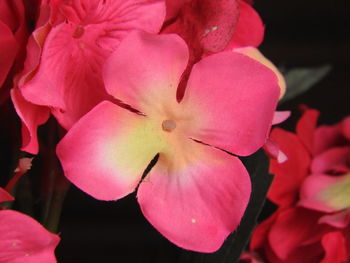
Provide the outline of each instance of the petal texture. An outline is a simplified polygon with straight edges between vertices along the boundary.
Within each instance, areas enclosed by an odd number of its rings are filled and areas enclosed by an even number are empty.
[[[188,111],[193,113],[198,119],[192,123],[193,128],[188,135],[193,138],[239,155],[248,155],[254,152],[258,149],[263,146],[267,138],[271,125],[279,94],[279,88],[277,83],[277,79],[272,71],[259,63],[241,54],[233,52],[222,52],[203,59],[193,67],[187,86],[184,98],[181,102],[182,106]]]
[[[142,29],[154,33],[158,32],[165,16],[165,7],[164,2],[159,0],[155,1],[144,0],[130,1],[111,1],[89,0],[85,1],[73,0],[62,3],[60,7],[61,12],[67,22],[56,25],[50,32],[44,44],[40,65],[38,71],[34,77],[22,87],[23,97],[36,104],[55,107],[54,114],[64,128],[68,129],[78,119],[101,101],[108,98],[103,86],[102,75],[102,67],[108,55],[116,49],[123,38],[133,29]]]
[[[221,151],[195,142],[191,141],[183,144],[181,149],[177,149],[173,152],[161,152],[157,163],[139,187],[137,197],[143,213],[155,228],[172,242],[183,248],[203,252],[213,252],[220,248],[227,236],[238,226],[248,202],[251,189],[250,179],[246,170],[240,160]]]
[[[86,115],[78,122],[72,128],[60,142],[57,148],[57,154],[62,164],[64,172],[67,178],[79,188],[97,199],[106,200],[116,200],[134,191],[144,171],[150,162],[160,149],[162,142],[147,118],[124,109],[109,102],[102,102]]]
[[[156,107],[155,102],[164,101],[171,103],[176,103],[176,90],[182,74],[187,64],[188,58],[188,50],[184,41],[176,35],[153,35],[139,31],[135,31],[129,35],[107,61],[104,70],[104,80],[107,91],[112,95],[125,103],[142,112],[148,114]]]
[[[56,261],[54,253],[54,250],[58,244],[60,239],[57,235],[52,234],[48,231],[32,218],[28,216],[12,210],[4,210],[0,212],[0,234],[1,238],[0,247],[0,262],[13,263],[35,263],[39,262],[46,263],[55,263]]]

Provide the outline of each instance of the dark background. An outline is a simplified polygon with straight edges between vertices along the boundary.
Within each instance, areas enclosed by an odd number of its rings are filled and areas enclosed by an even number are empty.
[[[298,104],[306,104],[321,111],[320,123],[334,123],[349,114],[350,102],[349,88],[350,78],[350,32],[348,20],[350,16],[350,5],[348,1],[300,0],[283,1],[279,0],[256,0],[254,6],[261,16],[266,25],[265,39],[261,47],[262,52],[276,64],[288,68],[294,67],[317,66],[324,64],[330,64],[332,68],[331,72],[320,82],[307,92],[288,102],[280,105],[280,109],[293,110],[293,115],[282,127],[293,130],[298,115]],[[148,223],[141,213],[134,193],[117,202],[103,202],[97,201],[72,186],[65,201],[60,228],[62,240],[57,250],[58,261],[63,263],[94,262],[140,262],[145,263],[152,262],[174,262],[181,251],[166,240]]]

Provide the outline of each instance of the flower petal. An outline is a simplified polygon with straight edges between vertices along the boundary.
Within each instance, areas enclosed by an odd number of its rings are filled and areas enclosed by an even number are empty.
[[[181,76],[187,64],[188,58],[188,50],[184,41],[176,35],[153,35],[139,31],[135,31],[128,36],[106,62],[104,70],[104,81],[107,90],[111,95],[138,110],[148,114],[155,107],[155,102],[166,101],[172,103],[176,103],[176,90]]]
[[[220,248],[225,239],[239,224],[249,200],[251,189],[249,175],[240,160],[219,150],[191,141],[183,142],[182,148],[167,152],[161,152],[157,163],[140,185],[138,191],[138,201],[145,216],[156,229],[172,242],[185,249],[203,252],[213,252]]]
[[[336,213],[332,214],[328,214],[323,216],[319,219],[318,223],[324,223],[332,226],[338,228],[344,228],[348,226],[350,222],[350,209],[349,209]]]
[[[79,120],[59,143],[57,147],[57,154],[62,164],[64,172],[67,178],[79,188],[97,199],[106,200],[115,200],[121,198],[134,191],[139,182],[144,171],[150,162],[158,152],[161,147],[163,142],[147,118],[136,114],[117,106],[110,102],[105,101],[101,103]]]
[[[306,108],[303,113],[302,117],[299,120],[296,127],[296,133],[300,140],[305,146],[309,152],[309,153],[313,153],[314,142],[314,138],[316,129],[317,122],[319,115],[319,111],[311,109]]]
[[[345,242],[345,238],[342,233],[338,231],[336,231],[325,234],[322,239],[322,244],[325,251],[325,256],[320,263],[343,263],[347,261],[348,257]]]
[[[193,67],[181,105],[196,117],[192,124],[192,129],[187,133],[190,137],[203,142],[223,149],[239,155],[249,155],[262,147],[266,140],[270,129],[279,94],[277,79],[272,71],[250,58],[241,54],[234,52],[222,52],[217,54],[209,56],[203,59]]]
[[[104,90],[102,78],[102,66],[107,58],[118,46],[121,40],[133,29],[143,29],[154,33],[158,32],[165,16],[165,9],[164,2],[160,0],[152,1],[147,0],[129,1],[106,1],[91,0],[83,2],[75,1],[71,3],[62,3],[60,9],[64,15],[66,22],[53,27],[46,39],[42,54],[41,61],[38,71],[33,78],[22,86],[22,93],[26,99],[36,104],[50,106],[57,108],[53,113],[64,128],[68,129],[83,115],[101,101],[107,99],[108,95]]]
[[[336,173],[334,174],[347,173],[350,169],[349,159],[350,153],[350,147],[334,147],[316,156],[313,160],[311,166],[311,173],[326,173],[331,174]]]
[[[239,4],[240,14],[233,36],[232,40],[227,48],[229,49],[249,46],[256,47],[260,45],[263,40],[264,34],[264,26],[262,21],[258,13],[254,10],[252,6],[244,1],[238,1]]]
[[[317,175],[312,175],[306,178],[301,189],[301,199],[299,205],[307,208],[325,212],[333,212],[342,210],[350,208],[350,174],[339,176]]]
[[[11,97],[15,107],[17,113],[21,119],[22,123],[22,146],[21,150],[28,152],[32,154],[37,154],[39,150],[39,147],[37,135],[37,128],[48,120],[50,113],[49,108],[43,106],[39,106],[31,103],[25,100],[22,95],[20,89],[14,87],[11,91]]]
[[[60,238],[56,235],[49,232],[36,221],[32,218],[28,216],[12,210],[4,210],[0,212],[0,234],[1,238],[0,247],[0,262],[13,263],[35,263],[39,262],[48,263],[55,263],[56,261],[54,251],[59,242]]]
[[[13,201],[14,199],[6,190],[1,187],[0,188],[0,203],[2,202]],[[1,210],[1,206],[0,208]]]
[[[0,19],[0,51],[1,49],[0,58],[0,87],[1,87],[6,78],[7,75],[13,64],[16,55],[18,50],[18,47],[17,42],[13,34],[6,24],[4,24]]]
[[[274,115],[272,124],[274,125],[279,124],[283,122],[289,118],[291,114],[291,111],[276,111]]]
[[[297,201],[301,184],[309,172],[310,156],[305,147],[294,133],[288,132],[279,128],[274,128],[271,133],[271,139],[278,145],[280,149],[288,158],[284,163],[280,163],[276,160],[270,160],[270,173],[274,174],[275,176],[269,191],[267,197],[280,206],[287,206]]]
[[[322,236],[322,228],[316,223],[320,215],[316,212],[301,208],[292,208],[281,212],[275,222],[272,226],[270,230],[268,239],[272,249],[279,258],[283,260],[287,259],[291,254],[292,256],[294,250],[301,246],[313,243],[312,241]]]
[[[242,48],[237,48],[233,49],[233,51],[241,53],[248,56],[253,59],[259,62],[273,71],[278,79],[278,83],[280,88],[280,99],[284,96],[286,89],[286,83],[283,75],[282,74],[275,65],[262,54],[257,48],[253,47],[246,47]],[[289,116],[288,111],[284,111],[283,113],[284,115],[280,114],[282,119],[283,117],[288,118]],[[276,112],[274,116],[273,124],[277,124],[278,123],[275,123]]]

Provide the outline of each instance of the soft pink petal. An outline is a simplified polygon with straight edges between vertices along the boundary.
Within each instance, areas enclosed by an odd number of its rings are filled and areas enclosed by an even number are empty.
[[[270,160],[270,173],[275,175],[274,179],[268,193],[268,196],[272,201],[281,206],[287,206],[294,203],[298,200],[299,189],[303,181],[309,172],[310,160],[310,156],[305,147],[294,133],[289,132],[279,128],[274,128],[271,133],[270,137],[279,147],[288,158],[289,159],[282,164],[275,160]]]
[[[233,36],[229,45],[227,48],[228,49],[251,46],[254,47],[258,47],[263,40],[264,34],[264,26],[262,21],[259,15],[251,6],[251,5],[241,0],[237,2],[239,3],[240,15]]]
[[[8,73],[12,66],[16,55],[18,50],[18,45],[15,38],[13,34],[6,24],[4,24],[0,19],[0,51],[1,49],[0,56],[0,87],[1,87],[6,78]]]
[[[22,95],[20,90],[17,88],[11,89],[11,97],[15,107],[17,113],[22,121],[22,146],[21,150],[34,154],[37,154],[39,149],[37,134],[37,128],[48,120],[50,113],[49,108],[33,104],[25,100]]]
[[[338,231],[339,232],[331,232],[324,235],[322,239],[322,244],[325,251],[325,256],[320,263],[342,263],[347,262],[348,259],[349,261],[348,255],[348,251],[347,253],[345,242],[345,238],[342,233]]]
[[[342,135],[341,127],[341,123],[333,125],[324,125],[317,127],[314,137],[314,144],[313,151],[314,155],[317,155],[329,149],[330,148],[338,146],[345,145],[345,141]]]
[[[193,67],[181,105],[197,117],[192,123],[192,129],[188,131],[188,136],[206,143],[223,149],[239,155],[248,155],[254,152],[263,146],[267,138],[271,125],[279,94],[279,88],[274,73],[264,66],[248,57],[238,53],[232,52],[224,52],[209,56],[203,59]]]
[[[106,1],[91,0],[83,2],[74,1],[78,3],[63,3],[60,9],[67,21],[56,26],[52,29],[46,39],[42,54],[41,61],[38,71],[34,77],[21,88],[25,98],[36,104],[50,106],[56,108],[53,113],[63,127],[68,129],[83,115],[101,101],[108,98],[103,86],[101,71],[106,58],[116,49],[123,38],[133,29],[142,29],[154,33],[158,32],[163,21],[165,13],[164,2],[160,0],[152,1],[146,0],[130,1],[114,1],[110,0]]]
[[[135,31],[128,36],[122,43],[116,52],[113,53],[107,61],[104,70],[104,80],[107,91],[112,95],[142,112],[149,114],[153,109],[158,107],[154,104],[161,101],[176,102],[176,90],[182,74],[187,64],[188,58],[188,50],[184,41],[176,35],[153,35],[139,31]]]
[[[274,115],[272,124],[274,125],[279,124],[283,122],[289,118],[291,114],[291,111],[276,111]]]
[[[326,212],[330,212],[341,211],[339,210],[350,208],[350,174],[340,176],[314,175],[309,176],[304,182],[301,189],[300,196],[300,200],[299,205],[312,209]]]
[[[303,113],[302,117],[299,120],[296,127],[296,131],[297,135],[302,143],[304,144],[307,150],[311,153],[313,153],[313,149],[315,132],[318,118],[319,114],[319,111],[311,109],[306,108]]]
[[[32,218],[28,216],[12,210],[4,210],[0,212],[0,234],[1,238],[0,247],[0,262],[13,263],[55,263],[56,261],[54,251],[60,240],[58,236],[50,233],[36,221]]]
[[[13,201],[14,199],[6,190],[0,187],[0,203],[2,202]]]
[[[320,223],[324,223],[332,226],[336,228],[344,228],[348,226],[350,222],[350,209],[348,209],[346,210],[328,215],[325,215],[320,218],[318,222]]]
[[[153,226],[169,240],[182,248],[202,252],[213,252],[220,248],[225,239],[239,224],[249,200],[251,189],[249,175],[240,160],[221,151],[189,140],[183,143],[181,150],[175,150],[171,153],[161,152],[157,163],[140,185],[137,197],[143,213]]]
[[[312,173],[344,173],[350,170],[349,158],[350,154],[350,147],[336,147],[328,150],[316,156],[313,160],[311,165],[311,169]]]
[[[148,118],[131,112],[106,101],[101,103],[78,121],[60,142],[57,147],[57,154],[60,160],[65,174],[68,179],[83,191],[98,199],[105,200],[115,200],[121,198],[134,191],[139,182],[144,171],[150,162],[159,150],[158,144],[162,140],[157,137],[157,133],[148,124]]]

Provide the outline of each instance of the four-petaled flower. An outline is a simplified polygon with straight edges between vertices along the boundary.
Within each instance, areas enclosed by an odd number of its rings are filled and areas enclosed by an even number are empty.
[[[263,145],[268,135],[279,94],[279,88],[275,74],[263,65],[244,55],[233,52],[225,52],[206,57],[194,66],[188,81],[185,95],[179,103],[176,99],[177,88],[188,61],[188,49],[184,41],[176,35],[152,35],[144,32],[136,31],[128,36],[106,62],[103,74],[107,92],[138,112],[128,110],[107,101],[100,103],[73,126],[57,146],[57,153],[68,179],[85,192],[100,200],[114,200],[124,197],[138,188],[137,198],[144,215],[158,231],[175,244],[186,249],[204,252],[212,252],[218,249],[226,238],[238,225],[248,203],[251,190],[249,175],[239,159],[226,152],[230,152],[240,155],[250,155]],[[142,178],[143,173],[151,161],[158,153],[159,158],[146,177]]]

